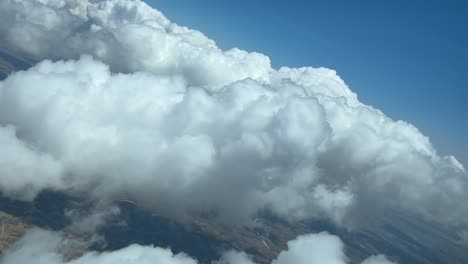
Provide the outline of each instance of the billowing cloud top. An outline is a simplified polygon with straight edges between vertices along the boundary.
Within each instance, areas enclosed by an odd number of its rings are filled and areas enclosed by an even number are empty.
[[[173,24],[158,11],[139,1],[118,0],[104,1],[93,5],[85,0],[56,0],[26,1],[6,0],[0,3],[0,15],[4,22],[0,27],[2,41],[9,48],[37,59],[52,59],[77,58],[82,54],[90,54],[110,65],[113,71],[125,72],[146,71],[162,74],[181,74],[187,79],[190,85],[209,87],[222,85],[246,78],[267,81],[269,77],[270,65],[269,58],[261,54],[247,52],[237,49],[222,51],[209,39],[200,32]]]
[[[173,24],[159,12],[140,1],[114,0],[92,3],[85,0],[3,0],[0,4],[0,40],[5,49],[38,60],[48,59],[25,71],[13,74],[0,83],[0,191],[13,198],[29,200],[46,188],[89,196],[103,203],[126,197],[171,217],[194,213],[209,213],[226,222],[241,222],[249,219],[260,210],[267,209],[286,219],[327,218],[339,224],[356,224],[363,209],[368,216],[390,208],[412,212],[441,223],[458,227],[468,225],[467,172],[454,157],[440,157],[428,141],[414,126],[402,121],[395,122],[373,107],[362,104],[333,70],[322,68],[271,68],[268,56],[235,49],[223,51],[200,32]]]

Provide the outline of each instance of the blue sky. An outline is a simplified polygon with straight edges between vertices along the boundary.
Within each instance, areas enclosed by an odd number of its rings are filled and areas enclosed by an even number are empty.
[[[269,56],[275,69],[281,66],[322,66],[335,69],[362,101],[378,108],[394,119],[401,119],[412,123],[428,136],[441,154],[453,154],[468,167],[468,28],[468,1],[365,1],[306,1],[292,0],[288,1],[216,0],[145,0],[150,4],[160,10],[172,21],[201,31],[214,40],[223,49],[236,47],[250,51],[258,51]]]

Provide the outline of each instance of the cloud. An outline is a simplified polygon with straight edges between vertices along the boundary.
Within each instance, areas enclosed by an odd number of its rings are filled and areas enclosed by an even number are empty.
[[[347,227],[359,224],[362,217],[390,209],[407,211],[450,226],[462,227],[467,225],[468,178],[464,168],[453,156],[441,157],[417,128],[403,121],[393,121],[378,109],[362,104],[335,71],[323,68],[271,68],[268,56],[236,49],[223,51],[202,33],[172,23],[159,12],[140,1],[110,0],[93,3],[83,0],[37,0],[25,1],[5,0],[0,3],[0,38],[5,48],[39,60],[48,59],[25,71],[16,73],[0,83],[0,139],[7,148],[0,148],[0,190],[7,196],[29,200],[42,190],[51,189],[88,197],[104,204],[117,199],[131,199],[145,207],[177,219],[189,214],[208,213],[227,223],[244,223],[264,208],[287,220],[326,218]]]
[[[202,88],[189,86],[182,75],[157,75],[148,73],[112,74],[107,65],[83,56],[79,61],[55,62],[45,61],[26,71],[14,74],[0,84],[0,125],[9,127],[8,144],[23,146],[19,155],[27,151],[32,163],[20,167],[36,171],[34,162],[46,166],[38,177],[29,177],[6,161],[4,169],[17,170],[3,177],[2,191],[6,194],[18,194],[18,190],[36,188],[22,198],[30,198],[43,187],[89,195],[100,201],[129,198],[145,206],[174,216],[189,213],[214,212],[222,219],[236,222],[247,219],[263,208],[269,208],[279,215],[292,219],[326,217],[339,223],[359,213],[360,205],[370,212],[374,209],[394,207],[416,211],[441,221],[460,221],[467,212],[466,206],[458,202],[465,198],[466,173],[449,158],[439,158],[427,139],[414,127],[404,122],[394,122],[377,110],[359,103],[352,107],[343,98],[307,93],[307,87],[300,86],[291,80],[267,85],[248,79],[224,86],[214,94]],[[2,158],[11,157],[4,148]],[[446,211],[451,205],[459,209]],[[311,79],[318,78],[309,71]],[[322,69],[317,72],[321,79]]]
[[[386,257],[382,255],[377,255],[379,256],[372,256],[363,261],[362,264],[390,264],[395,263],[390,261],[386,258]]]
[[[6,0],[0,3],[0,15],[4,23],[0,26],[0,40],[7,48],[36,59],[77,59],[83,54],[90,54],[110,65],[113,71],[123,72],[148,71],[160,74],[170,74],[177,73],[185,76],[191,85],[209,87],[221,85],[247,78],[266,81],[270,67],[269,58],[259,53],[250,53],[237,49],[222,51],[209,39],[200,32],[179,26],[171,22],[158,11],[140,1],[118,0],[101,1],[93,4],[85,0],[42,0],[26,1]]]
[[[295,240],[288,242],[288,250],[280,253],[276,260],[273,261],[272,264],[280,264],[295,263],[299,264],[312,263],[322,263],[337,264],[346,263],[346,257],[344,253],[344,246],[342,242],[338,237],[330,235],[326,233],[321,233],[317,234],[300,236]]]
[[[0,144],[1,148],[0,153],[0,189],[6,195],[16,199],[29,200],[33,199],[39,192],[45,189],[53,189],[62,186],[61,178],[63,171],[60,163],[47,153],[40,152],[29,146],[24,142],[17,138],[15,128],[9,125],[4,126],[0,125]]]
[[[334,235],[331,235],[325,232],[315,234],[309,234],[300,236],[293,240],[288,242],[288,248],[286,251],[282,251],[275,260],[273,260],[271,264],[287,264],[291,263],[300,264],[316,263],[339,264],[346,264],[348,261],[344,249],[344,245],[340,238]],[[372,256],[364,260],[361,264],[395,264],[387,260],[386,257],[382,255]]]
[[[80,245],[80,242],[69,239],[63,237],[63,234],[39,229],[32,229],[11,248],[5,255],[0,257],[0,262],[4,264],[23,264],[30,263],[32,259],[38,264],[105,264],[110,263],[115,264],[122,263],[129,264],[136,263],[140,264],[151,263],[178,264],[195,264],[199,262],[183,253],[173,254],[171,250],[150,246],[131,245],[121,249],[109,252],[83,252],[77,257],[68,261],[63,258],[71,252],[76,252]],[[303,235],[288,243],[288,249],[280,253],[277,259],[273,260],[271,264],[310,263],[345,264],[347,263],[341,240],[337,237],[326,233]],[[217,263],[220,264],[255,264],[244,252],[227,251]],[[378,256],[372,256],[363,261],[362,264],[393,264],[383,256]]]
[[[39,229],[33,229],[18,241],[4,256],[0,257],[0,262],[4,264],[23,264],[30,263],[33,259],[35,264],[106,264],[110,263],[115,264],[142,264],[149,263],[180,264],[196,264],[197,261],[183,254],[174,254],[168,249],[157,248],[150,246],[131,245],[122,249],[110,252],[101,252],[103,253],[93,252],[85,253],[77,258],[68,261],[64,259],[64,255],[79,249],[79,242],[64,238],[60,233],[56,233]]]
[[[214,263],[216,264],[255,264],[251,258],[245,253],[232,250],[224,253],[220,260],[217,262]]]

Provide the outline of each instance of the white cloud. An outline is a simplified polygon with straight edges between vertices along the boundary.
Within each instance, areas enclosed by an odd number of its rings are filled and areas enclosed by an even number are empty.
[[[64,254],[79,250],[79,242],[66,239],[58,233],[37,229],[30,231],[13,246],[4,256],[0,257],[0,262],[4,264],[25,264],[29,263],[42,264],[112,264],[148,264],[152,263],[171,264],[196,264],[197,261],[183,254],[174,254],[168,249],[157,248],[150,246],[131,245],[125,248],[116,251],[99,253],[95,252],[89,252],[75,259],[68,261],[64,260]]]
[[[330,235],[327,233],[318,233],[320,234],[315,234],[300,236],[295,240],[288,242],[288,250],[280,253],[276,260],[273,261],[272,264],[284,264],[293,263],[298,264],[317,263],[338,264],[342,264],[346,263],[346,257],[344,251],[344,246],[341,240],[336,236]]]
[[[331,235],[325,232],[315,234],[309,234],[300,236],[294,240],[288,242],[288,249],[281,252],[275,260],[270,264],[288,264],[292,263],[299,264],[320,263],[335,264],[346,264],[348,261],[344,249],[344,245],[340,238],[334,235]],[[389,261],[386,257],[382,255],[371,256],[364,260],[361,264],[394,264],[394,262]]]
[[[363,261],[362,264],[390,264],[395,263],[390,261],[386,258],[386,257],[382,255],[377,255],[379,256],[372,256]]]
[[[39,192],[47,188],[53,189],[63,185],[61,177],[62,175],[62,165],[50,155],[36,150],[24,142],[17,138],[15,128],[9,125],[5,126],[0,125],[0,189],[4,194],[16,199],[29,200],[33,199]]]
[[[215,213],[221,221],[238,223],[247,220],[260,210],[267,208],[286,219],[327,218],[346,226],[358,223],[364,209],[368,216],[389,208],[413,212],[444,224],[460,227],[468,224],[467,188],[468,178],[463,166],[453,157],[439,157],[427,138],[412,125],[402,121],[395,122],[376,109],[362,104],[335,71],[323,68],[273,69],[265,55],[237,50],[223,51],[201,33],[172,23],[158,11],[139,1],[110,0],[92,4],[85,0],[5,0],[0,3],[0,40],[6,48],[39,59],[77,59],[69,61],[45,61],[26,71],[14,74],[0,84],[0,139],[7,148],[0,149],[1,174],[0,189],[7,196],[31,200],[40,190],[48,188],[89,196],[102,203],[126,197],[171,217],[203,212]]]
[[[56,233],[39,229],[34,229],[27,232],[27,234],[14,245],[5,255],[0,257],[1,264],[23,264],[30,263],[33,259],[35,264],[111,264],[130,264],[134,263],[143,264],[147,263],[172,264],[195,264],[199,262],[183,253],[173,254],[170,249],[166,249],[150,246],[131,245],[125,248],[108,252],[83,252],[84,254],[68,261],[64,260],[64,256],[72,252],[76,252],[80,247],[79,242],[64,238],[61,233]],[[314,263],[343,264],[347,263],[343,244],[338,237],[325,233],[303,235],[292,241],[288,242],[288,249],[281,252],[277,258],[270,263],[272,264],[288,264],[292,263],[299,264]],[[255,264],[244,252],[227,251],[217,263],[220,264]],[[393,262],[388,261],[383,255],[368,257],[362,264],[392,264]]]
[[[0,3],[0,14],[3,22],[0,26],[0,39],[4,46],[37,59],[50,59],[77,58],[82,54],[90,54],[109,64],[114,71],[124,72],[149,71],[160,74],[170,74],[177,73],[185,76],[191,85],[210,87],[222,85],[249,77],[258,80],[267,81],[270,68],[269,58],[259,53],[250,53],[237,49],[222,51],[209,39],[201,33],[172,23],[158,11],[141,1],[113,0],[103,1],[93,4],[85,0],[39,0],[27,1],[5,0]]]
[[[221,258],[218,262],[214,262],[217,264],[255,264],[251,258],[245,253],[231,250],[224,253]]]

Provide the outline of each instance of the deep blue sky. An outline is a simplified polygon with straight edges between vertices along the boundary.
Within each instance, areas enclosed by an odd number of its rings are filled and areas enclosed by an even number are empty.
[[[201,31],[214,40],[223,49],[236,47],[250,51],[258,51],[269,56],[274,67],[322,66],[334,69],[357,94],[361,101],[380,109],[395,120],[401,119],[412,123],[428,136],[441,154],[454,154],[467,168],[468,159],[468,1],[345,1],[307,1],[291,0],[287,1],[221,0],[145,0],[160,10],[172,21]]]

